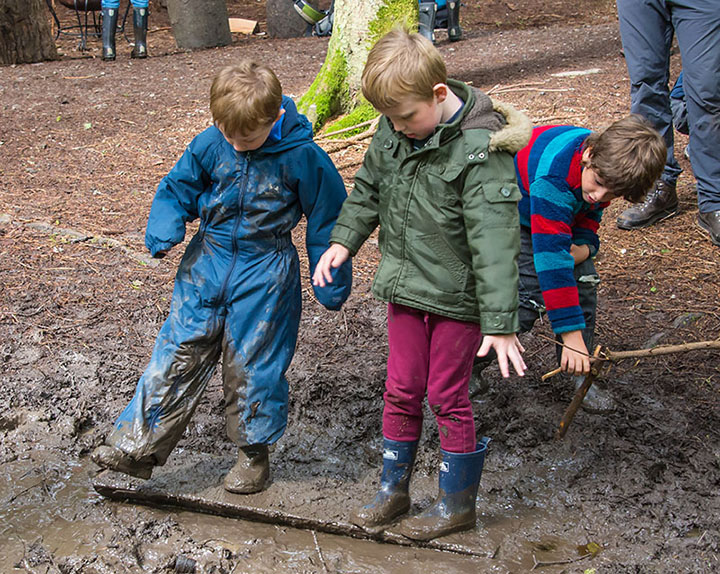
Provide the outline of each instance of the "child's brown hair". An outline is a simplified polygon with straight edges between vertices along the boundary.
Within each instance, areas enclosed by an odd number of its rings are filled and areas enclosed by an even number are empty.
[[[634,203],[642,200],[660,176],[666,162],[666,146],[661,136],[644,117],[633,114],[616,121],[603,131],[593,133],[585,140],[585,146],[589,151],[589,167],[593,169],[602,185],[617,196],[621,196]]]
[[[214,123],[228,136],[246,135],[275,121],[280,110],[282,99],[282,90],[279,80],[270,68],[250,60],[244,60],[238,64],[223,68],[213,79],[210,95],[210,107]]]
[[[362,76],[362,92],[366,99],[376,108],[381,110],[391,108],[409,98],[424,101],[432,100],[434,95],[433,87],[439,83],[447,83],[447,71],[441,55],[428,39],[416,33],[410,33],[402,27],[396,27],[380,39],[370,50]]]

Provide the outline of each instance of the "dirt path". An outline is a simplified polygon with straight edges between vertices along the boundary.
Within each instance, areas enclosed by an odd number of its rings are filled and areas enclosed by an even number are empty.
[[[617,365],[606,379],[620,408],[607,417],[579,412],[564,442],[552,436],[572,393],[572,383],[561,376],[542,382],[540,376],[554,367],[553,349],[543,326],[524,338],[529,375],[502,381],[496,370],[489,373],[489,389],[475,396],[477,432],[494,438],[480,489],[475,547],[482,557],[386,545],[291,528],[108,502],[89,488],[96,470],[87,458],[131,396],[166,312],[181,248],[155,266],[144,262],[143,231],[154,188],[194,134],[208,125],[207,93],[212,75],[220,67],[245,56],[267,61],[278,73],[287,94],[301,94],[322,64],[327,40],[309,38],[281,41],[261,37],[239,38],[228,48],[178,54],[158,9],[150,36],[151,59],[131,62],[123,49],[113,65],[76,53],[73,40],[61,37],[62,61],[0,69],[0,364],[0,535],[0,562],[8,572],[98,573],[170,571],[178,555],[197,561],[199,572],[526,572],[538,561],[567,563],[543,566],[538,572],[659,573],[707,573],[720,570],[720,369],[717,354],[701,352]],[[379,463],[381,397],[385,368],[385,311],[370,295],[369,286],[379,253],[370,241],[356,258],[356,289],[342,313],[326,313],[306,291],[300,344],[291,372],[290,426],[273,454],[277,500],[298,495],[283,480],[325,485],[330,492],[349,490],[348,501],[317,503],[338,520],[373,487]],[[538,123],[574,123],[598,129],[629,111],[628,82],[611,2],[535,2],[530,0],[466,7],[466,40],[439,44],[451,74],[524,109]],[[612,223],[622,205],[607,210],[597,265],[602,277],[597,340],[615,351],[719,337],[720,254],[697,228],[694,182],[688,161],[681,157],[680,216],[641,233],[620,232]],[[233,457],[234,447],[225,437],[221,385],[215,378],[172,460],[180,465],[194,456]],[[416,505],[430,498],[437,458],[437,435],[428,421],[418,460]],[[231,15],[262,18],[262,1],[230,2]],[[340,165],[364,153],[361,145],[333,156]],[[596,555],[572,563],[588,551],[589,542],[602,548]],[[671,66],[676,75],[681,64],[676,53]],[[353,169],[342,172],[351,186]]]

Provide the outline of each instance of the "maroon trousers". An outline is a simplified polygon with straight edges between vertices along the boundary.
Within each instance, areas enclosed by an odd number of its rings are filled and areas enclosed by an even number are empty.
[[[388,439],[399,441],[415,441],[420,438],[423,416],[423,401],[426,394],[439,428],[441,448],[449,452],[460,453],[475,452],[477,443],[472,408],[468,394],[468,387],[474,358],[482,339],[480,324],[460,321],[392,303],[388,307],[388,328],[389,350],[386,387],[384,395],[383,434]]]

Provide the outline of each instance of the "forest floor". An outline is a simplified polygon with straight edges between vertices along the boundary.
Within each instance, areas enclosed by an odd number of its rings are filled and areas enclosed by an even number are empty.
[[[268,39],[263,0],[229,0],[229,16],[260,20],[260,34],[234,37],[232,46],[188,53],[175,48],[166,11],[152,0],[148,60],[130,60],[130,45],[119,37],[117,62],[101,62],[99,41],[91,38],[87,53],[77,51],[77,37],[59,36],[60,61],[0,68],[0,462],[0,569],[5,572],[68,573],[168,572],[184,557],[195,560],[198,572],[486,572],[707,573],[720,571],[720,362],[715,351],[688,352],[616,364],[603,378],[619,408],[604,416],[580,410],[563,441],[553,435],[574,391],[565,376],[540,379],[556,365],[550,331],[544,324],[523,337],[529,373],[503,380],[494,366],[487,373],[488,388],[473,382],[477,434],[493,437],[478,498],[477,555],[381,544],[313,531],[110,501],[93,492],[91,484],[98,471],[88,458],[131,397],[166,314],[182,245],[161,261],[149,260],[143,245],[144,226],[155,188],[194,135],[209,125],[208,95],[211,78],[219,68],[249,56],[273,66],[288,95],[301,95],[322,66],[327,38]],[[491,0],[462,7],[463,41],[450,44],[441,30],[436,42],[452,75],[524,110],[537,123],[567,123],[599,129],[629,112],[629,86],[613,2],[606,0]],[[386,354],[385,309],[369,292],[379,255],[376,243],[368,241],[355,259],[355,290],[341,313],[326,312],[314,299],[305,275],[304,312],[297,353],[290,370],[290,426],[271,456],[275,476],[327,480],[329,485],[356,485],[357,496],[336,511],[342,515],[371,493],[380,466],[381,416]],[[696,225],[697,207],[691,166],[681,153],[688,139],[678,134],[680,215],[641,232],[617,230],[613,220],[625,206],[620,201],[608,208],[601,231],[599,309],[596,342],[614,351],[716,339],[720,336],[720,252]],[[216,375],[171,461],[199,455],[233,457],[236,449],[224,434],[222,385]],[[437,433],[428,419],[418,458],[416,477],[434,479],[438,457]],[[360,143],[331,154],[351,190],[353,174],[366,147]],[[61,22],[71,24],[74,13],[59,6]],[[677,52],[672,58],[673,79],[682,66]],[[303,224],[294,233],[303,256]]]

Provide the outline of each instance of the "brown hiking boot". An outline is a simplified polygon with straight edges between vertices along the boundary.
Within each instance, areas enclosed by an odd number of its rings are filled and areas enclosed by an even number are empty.
[[[675,184],[671,184],[662,180],[658,180],[654,188],[648,192],[643,202],[627,209],[617,217],[617,228],[629,230],[647,227],[659,221],[672,217],[678,213],[678,201]]]
[[[710,211],[712,212],[700,213],[698,215],[698,225],[703,229],[709,233],[712,243],[716,245],[720,246],[720,210]]]
[[[226,491],[237,494],[247,494],[259,492],[264,489],[270,475],[269,460],[269,451],[267,445],[256,444],[239,448],[238,461],[224,478],[224,487]]]
[[[115,447],[107,445],[101,445],[95,449],[91,455],[91,459],[95,464],[104,469],[111,470],[144,479],[150,479],[154,465],[150,462],[146,461],[138,461],[119,449]]]

